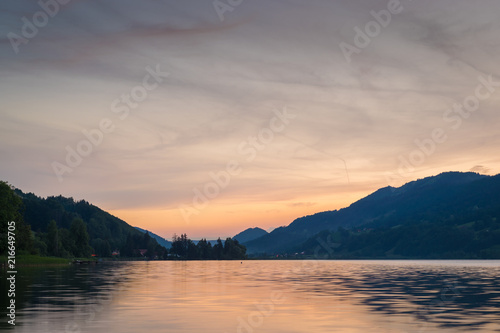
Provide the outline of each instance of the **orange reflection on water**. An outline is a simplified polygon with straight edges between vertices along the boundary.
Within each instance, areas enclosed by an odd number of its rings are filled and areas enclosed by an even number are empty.
[[[202,261],[139,262],[105,263],[90,267],[76,267],[50,273],[55,279],[43,280],[31,288],[40,290],[41,298],[32,293],[32,302],[38,306],[26,306],[16,332],[94,332],[99,333],[126,332],[250,332],[454,332],[461,331],[492,332],[500,325],[499,293],[500,281],[500,262],[381,261]]]

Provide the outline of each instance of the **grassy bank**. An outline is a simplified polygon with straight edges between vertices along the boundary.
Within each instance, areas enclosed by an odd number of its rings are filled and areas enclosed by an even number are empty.
[[[69,259],[53,257],[45,257],[34,255],[17,255],[15,262],[16,266],[35,265],[56,265],[67,264],[72,261]],[[0,261],[2,266],[7,266],[7,256],[0,256]]]

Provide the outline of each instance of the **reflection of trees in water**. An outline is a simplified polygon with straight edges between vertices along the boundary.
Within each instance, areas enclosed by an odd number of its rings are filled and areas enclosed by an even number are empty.
[[[419,268],[415,266],[398,267],[396,266],[368,265],[360,269],[361,265],[352,265],[349,270],[333,271],[317,271],[309,275],[300,274],[290,280],[296,283],[301,291],[318,293],[341,297],[354,293],[363,295],[362,304],[366,305],[370,310],[389,315],[404,315],[411,316],[423,325],[427,322],[443,327],[470,330],[478,329],[488,324],[500,324],[500,269],[495,267],[488,268],[480,267],[457,268],[451,267],[437,268]]]
[[[347,299],[383,316],[400,316],[413,322],[412,327],[417,324],[423,333],[427,330],[426,324],[463,331],[484,330],[500,324],[500,267],[471,267],[445,266],[396,263],[310,261],[279,261],[268,265],[264,263],[257,265],[250,271],[216,272],[228,278],[219,283],[225,283],[230,280],[244,281],[253,285],[279,284],[292,290],[334,299]],[[119,295],[122,288],[135,289],[150,272],[148,263],[133,263],[127,262],[45,268],[24,268],[18,272],[16,300],[18,320],[16,324],[37,327],[48,318],[60,326],[60,331],[92,330],[92,325],[97,324]],[[173,282],[187,277],[196,280],[205,275],[199,267],[189,262],[178,262],[183,268],[170,271]],[[5,279],[2,275],[0,285],[3,295],[6,290]],[[3,320],[0,331],[8,325]],[[2,297],[1,302],[5,305],[6,298]]]
[[[101,265],[76,265],[45,267],[23,267],[19,269],[16,279],[16,326],[22,325],[24,321],[35,317],[41,313],[50,314],[56,314],[60,312],[74,312],[78,321],[87,322],[94,319],[98,313],[102,311],[106,305],[112,301],[113,295],[128,279],[126,272],[127,266],[119,263]],[[5,272],[3,270],[0,285],[1,293],[6,295]],[[0,330],[11,326],[3,320],[0,324]],[[6,299],[2,298],[1,305],[5,310]],[[69,323],[60,323],[64,326]],[[70,322],[70,328],[74,326]],[[62,330],[67,329],[62,326]]]

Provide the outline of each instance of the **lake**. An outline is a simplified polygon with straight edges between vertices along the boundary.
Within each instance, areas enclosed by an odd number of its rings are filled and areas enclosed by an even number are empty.
[[[15,332],[95,332],[99,333],[176,332],[363,332],[500,332],[500,261],[202,261],[152,261],[148,262],[120,262],[40,268],[19,268],[17,278],[17,317]],[[2,309],[6,304],[6,273],[1,271]],[[11,331],[4,314],[0,331]]]

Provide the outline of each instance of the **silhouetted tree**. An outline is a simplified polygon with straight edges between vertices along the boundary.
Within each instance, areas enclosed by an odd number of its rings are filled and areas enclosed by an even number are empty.
[[[70,230],[71,236],[73,240],[74,245],[73,254],[77,257],[89,257],[93,251],[89,245],[89,236],[87,231],[86,224],[81,219],[77,218],[72,221]]]
[[[220,238],[218,238],[216,243],[213,247],[213,258],[219,260],[223,259],[223,255],[224,247]]]
[[[219,238],[213,247],[206,239],[202,239],[196,244],[184,234],[179,237],[174,234],[172,241],[172,246],[169,252],[172,255],[181,259],[198,260],[202,260],[215,259],[219,260],[224,259],[228,260],[233,259],[242,259],[246,258],[246,248],[238,243],[238,241],[227,238],[225,246]]]
[[[212,247],[210,243],[205,239],[201,239],[198,243],[197,245],[200,258],[205,260],[208,259],[212,259],[213,255],[212,251]]]
[[[54,256],[58,256],[60,255],[59,250],[60,246],[59,241],[59,231],[56,223],[55,220],[51,220],[48,226],[47,237],[47,251],[49,255]]]

